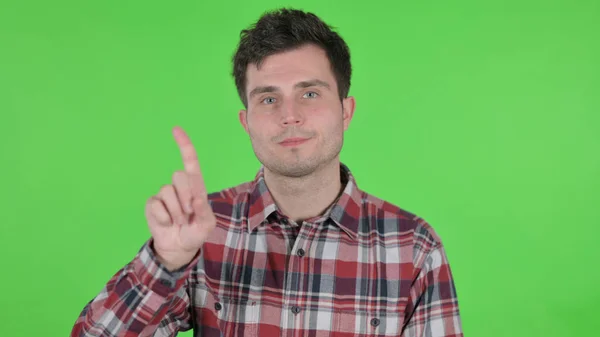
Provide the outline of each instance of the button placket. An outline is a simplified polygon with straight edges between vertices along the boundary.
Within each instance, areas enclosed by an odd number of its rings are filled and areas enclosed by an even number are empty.
[[[296,255],[301,258],[305,256],[306,256],[306,251],[303,247],[302,249],[303,243],[304,242],[308,242],[309,244],[316,235],[316,232],[319,230],[317,225],[316,227],[315,224],[308,222],[302,222],[300,233],[299,232],[298,238],[302,237],[301,233],[306,232],[307,232],[307,235],[303,235],[309,238],[308,240],[297,240],[296,244],[299,248],[296,249]]]
[[[290,305],[288,313],[295,315],[302,313],[302,308],[296,304],[303,300],[303,295],[291,295],[294,294],[301,294],[304,290],[302,285],[300,273],[297,272],[305,267],[301,266],[306,263],[304,258],[308,252],[303,247],[306,242],[310,242],[310,239],[305,239],[312,237],[315,229],[313,224],[305,222],[297,225],[298,232],[289,256],[289,262],[287,271],[285,271],[297,279],[289,278],[285,288],[285,298],[284,305]],[[293,288],[292,285],[296,285]]]

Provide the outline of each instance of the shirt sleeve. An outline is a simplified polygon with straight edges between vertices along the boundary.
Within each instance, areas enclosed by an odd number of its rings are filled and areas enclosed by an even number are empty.
[[[408,306],[406,311],[408,320],[405,324],[402,337],[420,337],[424,336],[437,337],[462,337],[463,335],[456,290],[448,260],[443,247],[439,243],[434,245],[424,259],[423,265],[411,289]]]
[[[189,264],[175,271],[171,272],[159,263],[153,251],[153,239],[151,238],[142,247],[134,259],[115,274],[108,282],[98,295],[86,305],[76,321],[71,333],[71,337],[104,336],[152,336],[161,337],[176,336],[178,331],[186,331],[191,329],[189,308],[190,302],[186,287],[186,281],[191,271],[198,262],[199,252]]]

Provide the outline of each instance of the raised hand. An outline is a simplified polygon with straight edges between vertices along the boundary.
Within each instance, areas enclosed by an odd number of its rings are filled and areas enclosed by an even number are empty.
[[[146,204],[146,216],[154,244],[153,248],[160,262],[164,264],[168,270],[175,270],[190,262],[216,225],[216,219],[207,199],[207,193],[203,178],[201,173],[196,151],[190,139],[183,129],[176,126],[173,130],[173,135],[180,149],[184,165],[184,170],[175,172],[172,177],[172,184],[162,186],[158,194],[149,198]]]

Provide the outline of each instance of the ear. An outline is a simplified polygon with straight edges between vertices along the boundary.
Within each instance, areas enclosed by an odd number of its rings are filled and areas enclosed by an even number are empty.
[[[353,96],[349,96],[351,97],[344,98],[342,102],[343,112],[343,118],[344,130],[345,132],[348,128],[350,123],[353,117],[355,109],[355,99]]]
[[[248,130],[247,114],[247,110],[242,110],[244,109],[240,110],[238,114],[239,120],[242,126],[246,132],[246,133],[250,132]]]

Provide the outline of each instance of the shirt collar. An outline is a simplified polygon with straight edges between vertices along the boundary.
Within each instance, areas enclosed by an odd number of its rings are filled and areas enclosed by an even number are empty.
[[[340,173],[343,191],[333,204],[322,215],[306,220],[317,223],[330,219],[352,238],[356,240],[358,231],[358,224],[362,211],[362,192],[358,187],[355,180],[348,167],[344,164],[340,162]],[[264,177],[264,166],[261,166],[251,186],[248,202],[248,230],[252,231],[266,220],[271,214],[276,213],[278,217],[284,217],[275,203],[267,187]]]

